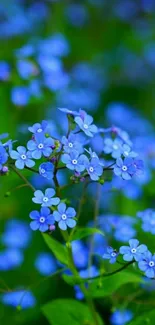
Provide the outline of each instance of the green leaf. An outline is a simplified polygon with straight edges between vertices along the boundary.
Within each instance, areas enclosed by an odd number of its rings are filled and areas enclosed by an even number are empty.
[[[64,246],[55,239],[49,235],[45,234],[42,234],[45,241],[48,246],[57,259],[62,263],[66,265],[68,265],[68,256],[66,247]]]
[[[81,239],[97,233],[103,236],[104,236],[104,233],[100,230],[96,228],[78,228],[75,232],[71,238],[72,241],[75,240]]]
[[[146,312],[140,316],[132,320],[128,325],[143,325],[141,324],[145,325],[154,324],[155,314],[155,310],[151,310],[150,313],[148,310],[146,314]]]
[[[131,272],[125,271],[121,271],[121,272],[108,277],[103,277],[99,279],[93,280],[91,284],[90,285],[90,292],[92,297],[97,298],[101,297],[110,296],[122,286],[129,283],[138,283],[142,282],[142,280],[141,276],[138,275]]]
[[[42,311],[45,316],[48,320],[51,325],[94,325],[94,321],[91,314],[89,309],[88,306],[78,301],[71,299],[56,299],[49,303],[48,303],[42,307]],[[103,325],[103,322],[98,314],[96,313],[99,325]]]

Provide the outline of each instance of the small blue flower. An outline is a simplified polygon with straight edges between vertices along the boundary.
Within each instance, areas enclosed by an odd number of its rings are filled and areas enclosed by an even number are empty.
[[[155,276],[155,253],[153,256],[148,250],[144,255],[142,260],[139,261],[138,266],[141,271],[145,272],[145,275],[149,278],[154,278]]]
[[[0,80],[5,81],[9,80],[10,76],[10,67],[8,63],[4,61],[0,61]]]
[[[25,86],[18,86],[13,88],[12,87],[11,98],[11,99],[14,105],[21,106],[26,106],[28,104],[30,97],[29,89]]]
[[[41,208],[40,212],[35,210],[30,213],[30,218],[34,221],[31,221],[30,225],[31,229],[35,231],[39,229],[42,232],[44,232],[48,230],[50,225],[54,225],[54,221],[55,222],[52,214],[51,213],[50,209],[46,207],[42,207],[44,208]]]
[[[135,169],[135,175],[137,175],[138,176],[143,174],[144,172],[144,162],[142,160],[138,159],[134,159],[133,164],[133,165]]]
[[[120,158],[119,157],[116,161],[116,165],[114,167],[114,172],[116,176],[120,176],[125,180],[130,180],[135,173],[136,171],[135,165],[134,167],[133,163],[133,159],[131,158],[125,158],[124,161]]]
[[[35,137],[35,140],[32,140],[28,141],[27,146],[28,150],[32,153],[32,157],[35,159],[39,159],[43,156],[48,157],[50,156],[53,150],[52,147],[54,146],[54,142],[52,138],[47,138],[42,135],[37,134]]]
[[[45,133],[46,131],[47,125],[48,127],[48,122],[44,120],[40,123],[36,123],[32,126],[27,128],[29,129],[28,130],[34,134],[36,134]]]
[[[7,163],[8,155],[5,149],[1,143],[0,144],[0,169],[1,171],[4,163],[5,165],[6,161]]]
[[[76,123],[79,127],[87,136],[92,137],[93,137],[95,132],[96,134],[98,130],[97,128],[93,123],[92,125],[93,119],[90,115],[87,115],[84,111],[84,115],[82,110],[82,115],[80,112],[80,116],[75,117],[75,119],[74,119]]]
[[[102,174],[103,172],[103,167],[102,167],[99,159],[97,158],[92,158],[90,162],[87,165],[86,163],[86,168],[89,175],[91,179],[92,180],[97,181]]]
[[[16,307],[20,305],[22,309],[27,309],[35,306],[36,302],[36,300],[32,293],[30,291],[20,290],[17,289],[17,291],[8,292],[3,294],[2,296],[2,300],[3,304],[11,306],[16,308]]]
[[[18,146],[17,149],[17,151],[13,150],[10,153],[10,157],[15,160],[16,160],[15,165],[18,169],[24,169],[25,166],[30,167],[30,168],[34,166],[35,164],[35,162],[31,159],[32,157],[30,152],[29,151],[27,152],[25,147],[21,146]]]
[[[124,325],[128,323],[133,318],[133,314],[130,310],[124,309],[126,310],[117,310],[119,309],[115,310],[112,314],[110,318],[110,321],[112,325]]]
[[[77,172],[81,172],[85,170],[86,166],[87,163],[89,162],[87,157],[84,155],[79,155],[79,153],[75,150],[71,152],[69,156],[69,154],[63,154],[61,158],[61,160],[65,165],[66,163],[66,167],[71,170],[75,170]]]
[[[103,254],[102,258],[104,259],[108,259],[111,264],[114,264],[116,262],[117,258],[117,257],[119,253],[111,247],[107,247],[107,252]]]
[[[104,147],[103,149],[104,153],[109,154],[111,154],[113,158],[120,158],[122,153],[122,147],[123,143],[120,139],[116,138],[115,140],[109,139],[111,138],[106,138],[104,141]]]
[[[63,148],[66,153],[70,153],[74,150],[75,150],[79,153],[82,153],[83,151],[83,147],[81,143],[76,140],[76,135],[72,134],[70,134],[68,138],[64,136],[62,137],[62,141],[61,141],[63,145]]]
[[[136,215],[140,218],[141,218],[142,222],[142,228],[145,232],[149,232],[153,234],[154,236],[155,232],[155,211],[151,209],[147,209],[142,212],[140,212]]]
[[[35,266],[39,273],[45,276],[47,276],[55,272],[57,268],[56,261],[53,256],[49,253],[45,252],[45,253],[42,252],[41,254],[40,252],[35,261]]]
[[[135,261],[139,261],[143,258],[143,254],[148,251],[147,246],[142,244],[143,245],[139,245],[139,241],[136,239],[130,239],[129,242],[129,246],[121,246],[119,251],[123,256],[123,260],[128,261],[132,261],[134,259]]]
[[[67,229],[67,225],[70,229],[71,228],[75,227],[76,223],[77,222],[73,219],[71,218],[74,218],[76,214],[76,211],[72,208],[70,207],[66,209],[66,204],[62,203],[61,202],[58,206],[58,211],[54,211],[53,214],[55,221],[57,221],[60,229],[65,230]]]
[[[54,171],[54,165],[50,162],[46,162],[48,163],[42,163],[39,167],[39,171],[40,175],[48,179],[53,179],[54,173],[53,175]]]
[[[123,144],[122,147],[122,153],[124,157],[129,157],[134,158],[138,156],[138,154],[136,152],[132,151],[130,146],[126,144]]]
[[[36,65],[30,61],[26,60],[22,60],[24,59],[17,61],[17,70],[21,78],[26,79],[30,79],[32,75],[33,76],[37,74],[38,74],[38,70]]]
[[[49,188],[45,190],[45,196],[41,190],[37,190],[34,192],[34,196],[36,197],[32,198],[32,201],[37,204],[41,204],[41,206],[45,207],[49,207],[53,205],[54,205],[54,206],[59,204],[60,200],[58,197],[54,197],[53,199],[53,197],[55,194],[55,190],[51,188]]]

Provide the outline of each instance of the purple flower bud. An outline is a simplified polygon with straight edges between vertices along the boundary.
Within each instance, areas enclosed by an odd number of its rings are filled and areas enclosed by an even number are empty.
[[[49,228],[50,231],[55,231],[55,227],[56,229],[55,225],[50,225]]]
[[[3,173],[7,173],[9,169],[8,168],[7,166],[3,166],[1,172]]]
[[[80,182],[84,182],[85,180],[84,176],[83,178],[82,176],[80,179]]]

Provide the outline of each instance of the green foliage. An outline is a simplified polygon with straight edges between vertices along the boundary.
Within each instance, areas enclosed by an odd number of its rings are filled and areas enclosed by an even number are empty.
[[[140,316],[132,320],[128,325],[149,325],[154,324],[155,316],[155,310],[152,310],[148,312],[143,314]]]
[[[42,311],[45,316],[48,320],[51,325],[94,325],[93,317],[90,313],[88,306],[78,301],[70,299],[58,299],[56,300],[51,301],[53,302],[48,303],[42,307]],[[97,315],[98,321],[98,325],[103,325],[103,322],[99,316],[100,315]]]
[[[43,234],[42,234],[45,241],[48,246],[52,252],[58,260],[59,261],[64,264],[67,265],[68,265],[68,256],[66,247],[62,245],[62,244],[52,237],[49,236],[51,235]]]
[[[96,228],[77,228],[75,232],[71,238],[72,241],[75,240],[83,239],[84,238],[92,235],[97,233],[98,234],[102,235],[103,237],[104,235],[103,231],[100,230]]]

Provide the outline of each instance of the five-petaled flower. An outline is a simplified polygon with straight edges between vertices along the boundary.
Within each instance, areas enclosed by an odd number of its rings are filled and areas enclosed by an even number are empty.
[[[103,172],[103,167],[102,167],[99,159],[97,158],[92,158],[90,162],[86,163],[86,168],[89,175],[91,179],[92,180],[97,181],[102,174]]]
[[[8,155],[4,147],[0,144],[0,170],[2,169],[4,162],[5,164],[8,158]]]
[[[10,157],[15,160],[16,160],[15,162],[15,166],[19,169],[24,169],[25,165],[26,166],[30,168],[34,166],[35,164],[35,162],[31,159],[32,157],[30,152],[26,150],[26,148],[22,146],[18,146],[17,149],[17,151],[13,150],[10,153]]]
[[[84,112],[84,114],[79,115],[81,116],[76,116],[74,120],[75,120],[76,123],[79,127],[87,136],[92,137],[93,137],[96,132],[97,134],[98,129],[97,129],[96,125],[92,124],[93,120],[92,116],[88,115]]]
[[[42,163],[39,167],[39,171],[40,175],[48,179],[52,179],[54,175],[54,165],[50,162],[44,162],[46,163]]]
[[[77,141],[76,136],[75,134],[70,134],[68,138],[64,136],[62,137],[62,141],[61,141],[63,145],[63,148],[66,153],[70,153],[74,150],[75,150],[79,153],[82,153],[83,151],[83,147],[81,143]]]
[[[123,160],[120,158],[119,157],[116,161],[116,165],[114,167],[114,171],[115,175],[120,176],[125,180],[130,180],[135,173],[136,171],[136,169],[133,163],[133,159],[131,158],[126,158]]]
[[[49,157],[53,151],[54,141],[51,137],[47,138],[41,133],[36,135],[35,134],[35,139],[33,140],[28,141],[27,146],[28,149],[31,153],[32,154],[32,158],[36,159],[40,159],[42,156]]]
[[[60,229],[65,230],[67,229],[67,225],[70,229],[71,228],[75,227],[76,223],[76,222],[73,218],[75,217],[76,213],[76,211],[71,207],[66,208],[66,204],[64,203],[60,203],[57,208],[58,210],[59,211],[54,211],[53,214],[55,221],[57,221]]]
[[[150,254],[152,253],[148,251],[143,255],[143,259],[138,262],[138,266],[140,270],[145,272],[145,275],[149,278],[154,278],[155,276],[155,253],[154,255]]]
[[[30,213],[30,218],[34,221],[31,221],[30,225],[31,229],[35,231],[36,230],[41,230],[39,231],[44,232],[48,230],[50,225],[54,225],[54,219],[49,208],[45,207],[42,207],[40,211],[35,210]]]
[[[139,261],[143,258],[143,254],[147,252],[148,251],[147,246],[143,244],[141,245],[139,245],[139,241],[136,239],[130,239],[129,242],[129,246],[121,246],[119,252],[123,255],[123,259],[126,261],[133,261],[131,260]]]
[[[111,264],[114,264],[116,262],[117,258],[117,257],[119,253],[111,247],[109,246],[108,248],[107,246],[106,253],[105,252],[102,256],[103,259],[108,259]]]
[[[106,138],[104,141],[104,147],[103,149],[104,153],[108,154],[112,154],[110,155],[114,158],[118,158],[121,157],[122,151],[122,146],[123,142],[119,139],[117,138],[113,140],[109,138]]]
[[[27,129],[34,134],[45,134],[47,126],[48,126],[48,122],[44,120],[40,123],[36,123],[32,126]]]
[[[55,194],[55,190],[51,188],[49,188],[45,190],[45,194],[40,190],[36,190],[34,193],[34,197],[32,199],[33,202],[39,204],[41,204],[41,206],[46,207],[55,206],[59,204],[60,200],[58,197],[53,197]]]
[[[63,154],[61,158],[62,162],[67,165],[66,166],[66,167],[71,170],[75,170],[76,172],[80,172],[84,171],[86,167],[86,163],[88,163],[88,159],[84,154],[80,155],[79,154],[77,151],[73,150],[70,154],[71,155],[67,154]]]

